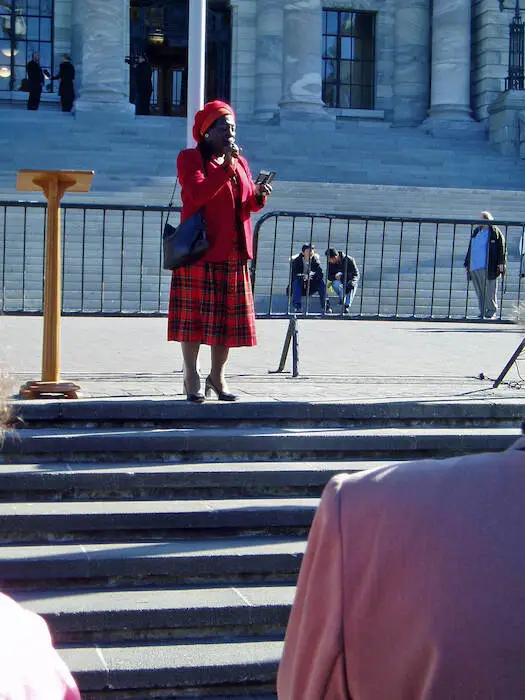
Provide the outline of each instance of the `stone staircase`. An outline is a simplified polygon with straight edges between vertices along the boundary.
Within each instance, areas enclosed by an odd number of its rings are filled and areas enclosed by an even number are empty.
[[[498,190],[520,190],[525,184],[525,162],[503,156],[482,135],[472,139],[436,138],[416,128],[396,128],[385,122],[354,121],[333,123],[257,124],[240,120],[238,127],[238,138],[254,171],[261,167],[271,167],[277,171],[279,182],[307,182]],[[3,127],[1,141],[4,148],[1,185],[2,190],[14,187],[7,178],[19,168],[57,167],[94,169],[98,172],[92,194],[115,193],[148,192],[158,202],[158,178],[173,179],[177,152],[185,147],[186,119],[143,117],[128,120],[74,118],[68,114],[44,111],[35,113],[0,108],[0,123]]]
[[[414,128],[394,128],[385,123],[349,122],[330,124],[259,125],[239,122],[239,139],[255,173],[260,167],[273,167],[278,175],[268,210],[341,213],[354,215],[428,218],[476,219],[482,209],[490,209],[498,220],[525,222],[525,205],[520,191],[525,185],[525,163],[501,155],[480,137],[471,140],[437,139]],[[34,113],[0,108],[4,157],[0,172],[2,198],[41,200],[39,195],[15,192],[16,171],[20,168],[86,168],[96,170],[92,192],[81,197],[86,203],[167,205],[175,172],[176,155],[185,143],[185,120],[144,116],[127,122],[78,119],[52,110]],[[148,313],[165,310],[170,276],[160,273],[160,215],[126,215],[124,224],[121,210],[107,214],[103,233],[101,210],[87,213],[85,233],[82,212],[69,212],[66,225],[64,305],[69,312]],[[369,226],[365,256],[363,230],[353,223],[350,247],[365,278],[353,307],[363,316],[411,315],[437,318],[475,316],[478,310],[469,297],[462,265],[470,227],[459,227],[452,251],[453,227],[441,229],[441,248],[434,266],[435,230],[425,230],[419,246],[423,259],[418,275],[418,288],[414,294],[416,231],[404,231],[401,242],[399,227],[389,226],[386,246],[382,247],[382,223]],[[5,244],[9,261],[0,281],[6,311],[21,310],[36,311],[42,304],[42,259],[44,222],[41,210],[8,210],[0,230],[0,250]],[[270,291],[276,300],[274,311],[285,312],[289,254],[310,238],[309,220],[297,225],[291,247],[287,221],[278,227],[278,244],[274,249],[272,220],[261,230],[257,295],[258,312],[268,313]],[[520,300],[519,255],[520,225],[508,230],[509,271],[502,317],[514,321]],[[313,239],[321,253],[326,246],[326,231],[319,225]],[[345,248],[346,236],[344,226],[330,238],[334,245]],[[270,286],[274,252],[278,270]],[[79,195],[66,195],[64,202],[79,201]],[[21,234],[25,224],[31,232],[28,241]],[[123,247],[127,270],[121,275]],[[82,286],[85,293],[83,307],[78,293]],[[398,292],[397,270],[403,274]],[[81,264],[82,250],[86,256],[86,265]],[[396,260],[402,245],[403,260]]]
[[[324,484],[334,473],[366,469],[419,456],[440,456],[505,449],[518,434],[523,404],[513,401],[444,403],[379,402],[354,405],[304,402],[219,404],[211,402],[201,406],[161,399],[17,403],[16,430],[7,436],[1,456],[0,485],[0,564],[4,589],[27,607],[46,616],[62,655],[78,680],[85,700],[148,698],[275,698],[274,682],[283,637],[307,533]]]

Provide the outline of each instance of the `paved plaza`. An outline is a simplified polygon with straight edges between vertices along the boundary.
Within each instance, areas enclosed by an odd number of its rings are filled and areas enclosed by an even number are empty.
[[[264,319],[257,322],[259,342],[258,347],[232,350],[229,368],[230,387],[245,401],[340,401],[444,399],[467,400],[519,399],[525,396],[525,384],[519,377],[520,362],[510,371],[502,385],[493,391],[492,384],[522,339],[524,331],[520,325],[489,323],[457,323],[311,319],[299,320],[300,377],[291,376],[291,351],[283,374],[272,373],[278,367],[287,327],[285,319]],[[179,345],[166,342],[166,318],[121,318],[67,317],[62,320],[62,378],[79,382],[83,397],[163,396],[182,400],[182,362]],[[42,321],[40,317],[0,317],[0,366],[12,375],[14,391],[23,381],[40,378]],[[201,352],[202,374],[209,370],[209,350],[204,346]]]

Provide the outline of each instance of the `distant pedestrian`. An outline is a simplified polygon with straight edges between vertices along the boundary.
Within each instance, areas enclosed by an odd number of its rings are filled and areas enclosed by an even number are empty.
[[[359,271],[354,258],[346,255],[344,253],[333,248],[329,248],[325,253],[328,259],[328,279],[331,283],[332,288],[339,298],[341,306],[344,304],[344,314],[348,313],[355,295],[359,278]]]
[[[58,93],[61,101],[61,107],[63,112],[71,112],[74,103],[75,95],[74,89],[75,69],[71,61],[69,54],[64,53],[62,62],[60,63],[59,72],[53,79],[56,80],[60,80],[59,91]]]
[[[136,97],[135,103],[136,107],[136,115],[149,115],[150,111],[150,104],[152,92],[152,69],[150,64],[146,57],[142,55],[138,57],[135,69],[135,75]]]
[[[478,299],[480,318],[491,319],[495,317],[498,309],[497,298],[497,280],[499,276],[505,274],[506,255],[505,248],[505,239],[501,230],[495,225],[488,223],[473,229],[464,263],[467,273],[468,280],[472,282]],[[491,212],[485,211],[481,213],[481,219],[488,221],[494,221]]]
[[[28,62],[26,67],[29,93],[27,105],[27,110],[38,110],[40,102],[42,90],[45,82],[45,78],[44,73],[40,65],[40,53],[34,53],[31,61]]]

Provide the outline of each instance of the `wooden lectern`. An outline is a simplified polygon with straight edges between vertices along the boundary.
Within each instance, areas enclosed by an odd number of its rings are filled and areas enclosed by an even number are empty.
[[[40,398],[44,395],[57,395],[72,399],[76,398],[80,388],[76,383],[60,381],[60,330],[61,308],[61,247],[60,224],[60,202],[65,192],[89,192],[94,171],[77,171],[59,170],[55,171],[19,170],[17,182],[17,190],[28,191],[43,191],[48,203],[47,210],[47,218],[44,299],[44,319],[42,365],[42,381],[28,381],[20,388],[20,398],[31,399]]]

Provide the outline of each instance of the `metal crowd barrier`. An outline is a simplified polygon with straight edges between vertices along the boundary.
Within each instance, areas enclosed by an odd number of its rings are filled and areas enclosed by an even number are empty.
[[[83,204],[65,203],[61,209],[62,257],[62,314],[111,315],[164,315],[167,311],[170,281],[170,274],[162,269],[162,231],[169,207],[165,206],[147,206]],[[0,309],[4,314],[42,314],[46,223],[46,204],[38,202],[0,202]],[[173,207],[171,217],[178,221],[179,207]]]
[[[255,253],[251,268],[252,281],[256,295],[256,306],[259,317],[288,317],[293,315],[291,295],[291,260],[301,253],[302,244],[314,245],[326,280],[327,266],[326,249],[333,248],[355,258],[360,274],[357,290],[348,316],[336,298],[332,318],[355,318],[456,321],[477,319],[479,312],[476,295],[467,280],[464,261],[473,227],[482,223],[476,220],[403,218],[349,215],[341,214],[274,211],[261,216],[255,227]],[[522,276],[525,272],[525,266],[522,262],[524,223],[513,221],[493,221],[502,230],[506,240],[507,264],[506,275],[498,281],[499,310],[496,321],[514,321],[518,318],[522,293]],[[318,294],[303,299],[301,318],[317,317],[323,314]]]
[[[255,225],[255,257],[251,264],[257,315],[263,318],[290,318],[294,315],[289,294],[291,261],[305,243],[315,245],[326,278],[326,249],[332,247],[354,257],[360,272],[357,292],[347,316],[334,300],[332,304],[335,319],[377,318],[398,319],[472,320],[479,314],[473,288],[468,284],[463,264],[474,220],[404,218],[279,211],[267,213]],[[165,315],[168,305],[170,274],[162,269],[162,229],[169,207],[65,203],[61,209],[63,313],[94,315]],[[4,202],[0,203],[0,309],[3,314],[42,314],[46,205],[39,202]],[[515,221],[495,221],[506,237],[507,257],[507,274],[498,284],[499,309],[498,321],[515,321],[519,314],[522,292],[522,241],[525,225]],[[302,318],[317,318],[322,314],[318,296],[304,299]]]

